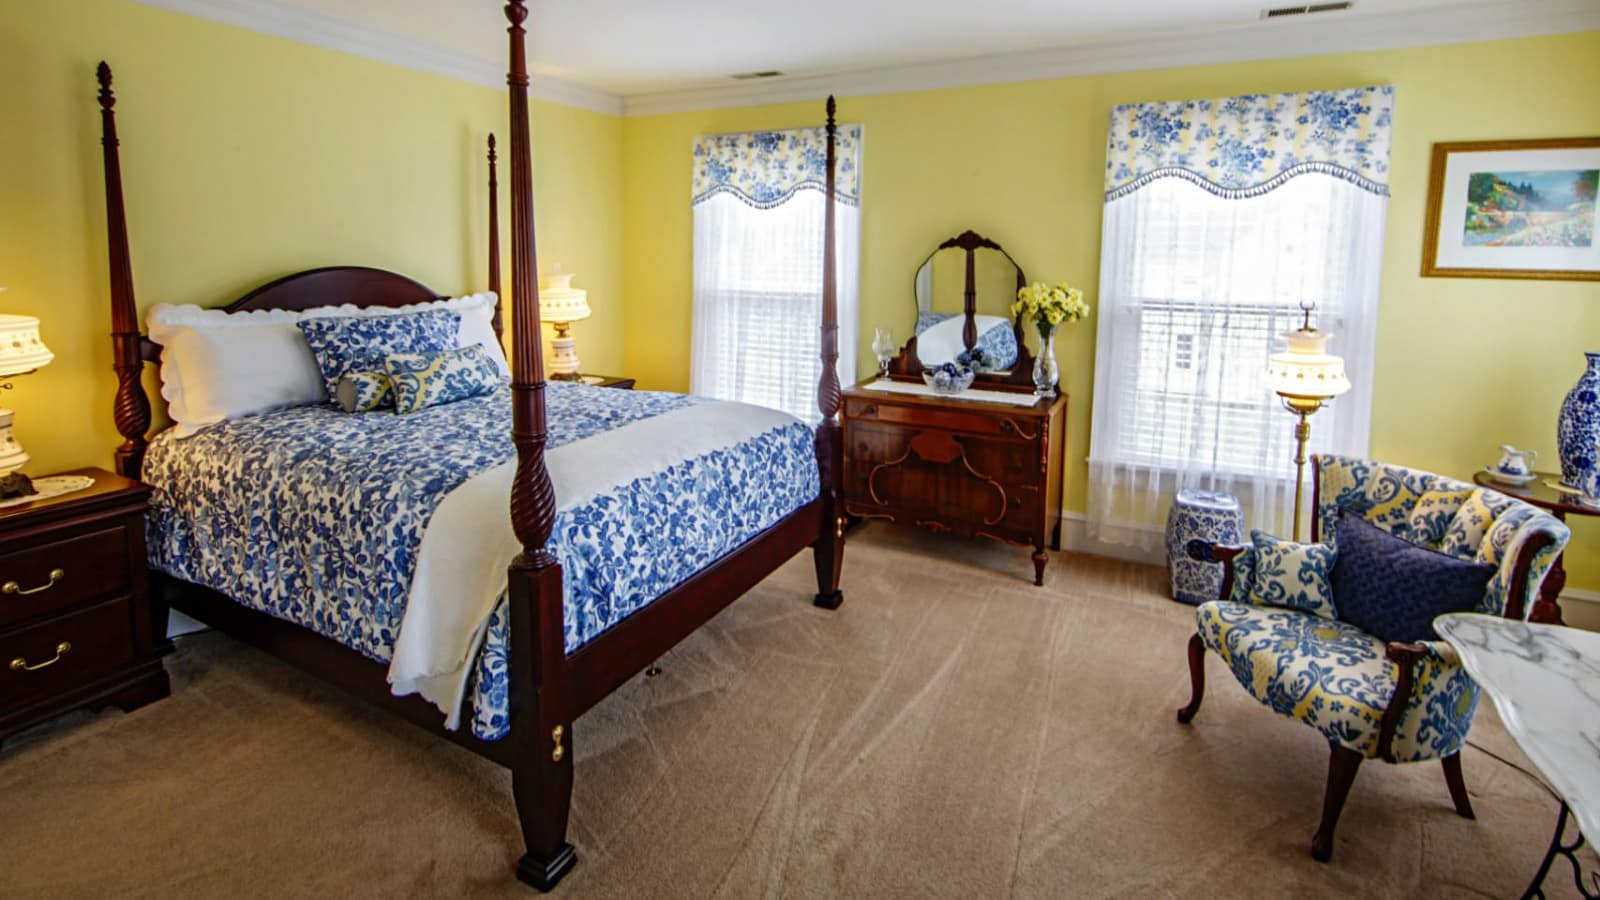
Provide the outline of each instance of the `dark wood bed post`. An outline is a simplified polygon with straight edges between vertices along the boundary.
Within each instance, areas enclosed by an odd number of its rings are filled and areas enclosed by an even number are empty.
[[[550,890],[576,864],[576,855],[566,836],[573,781],[571,703],[564,646],[562,569],[547,544],[555,522],[556,498],[545,460],[547,429],[535,248],[525,38],[526,0],[510,0],[504,9],[510,28],[510,66],[509,70],[513,327],[512,435],[518,456],[510,500],[511,523],[522,549],[508,570],[509,593],[511,741],[515,741],[512,787],[527,851],[517,867],[518,878],[542,890]]]
[[[502,309],[504,298],[501,292],[501,271],[499,225],[496,139],[494,133],[489,133],[487,141],[487,156],[489,167],[489,203],[488,207],[489,223],[488,237],[489,247],[488,270],[488,290],[496,294],[497,299],[492,318],[492,326],[497,337],[503,336],[503,316]]]
[[[132,277],[126,218],[120,171],[119,146],[114,112],[115,98],[112,89],[112,71],[104,60],[97,67],[101,116],[112,315],[113,364],[118,380],[114,406],[114,418],[117,430],[125,440],[115,453],[117,473],[134,480],[140,477],[151,418],[151,407],[141,381],[144,366],[143,347]]]
[[[841,404],[841,389],[836,366],[839,354],[836,271],[835,225],[836,165],[836,103],[833,95],[827,98],[824,251],[821,339],[821,372],[817,398],[822,417],[816,432],[816,452],[819,468],[822,505],[821,531],[813,548],[818,589],[813,602],[821,608],[837,609],[843,598],[838,587],[843,557],[845,520],[842,503],[842,430],[838,416]]]

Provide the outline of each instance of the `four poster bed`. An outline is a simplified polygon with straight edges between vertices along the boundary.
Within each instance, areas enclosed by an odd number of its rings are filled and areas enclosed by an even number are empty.
[[[566,835],[572,788],[574,720],[804,548],[814,549],[818,607],[837,608],[843,547],[833,203],[827,203],[818,428],[778,415],[766,431],[674,458],[664,472],[627,456],[617,433],[701,434],[692,416],[750,419],[764,413],[749,406],[719,413],[715,401],[545,382],[537,292],[523,0],[509,0],[512,349],[510,387],[413,416],[342,414],[322,404],[248,415],[186,437],[149,433],[152,409],[141,376],[161,348],[142,334],[134,295],[109,66],[99,66],[115,363],[118,472],[153,483],[151,558],[156,598],[509,768],[526,850],[517,877],[541,889],[551,889],[577,862]],[[456,674],[450,724],[421,696],[394,696],[387,658],[407,638],[417,594],[402,560],[410,560],[420,580],[431,542],[455,542],[440,556],[474,558],[473,509],[488,508],[503,529],[504,505],[462,502],[446,527],[446,510],[462,492],[503,498],[508,485],[510,510],[506,578],[491,572],[493,613],[476,633],[480,656]],[[226,307],[226,313],[270,316],[436,304],[440,294],[404,276],[370,268],[334,267],[295,273],[259,288]],[[636,483],[593,488],[587,505],[563,505],[556,486],[598,478],[573,458],[608,454],[646,472]],[[739,491],[716,466],[760,470],[747,484],[790,481],[805,492],[745,509]],[[675,472],[702,492],[671,495],[671,523],[644,498]],[[498,293],[499,271],[494,141],[490,137],[490,287]],[[826,192],[831,201],[835,185],[834,101],[827,103]],[[716,496],[722,505],[678,522],[685,498]],[[374,575],[344,559],[313,559],[328,545],[373,564]],[[603,510],[622,505],[639,513],[621,524],[605,519]],[[677,539],[714,530],[722,542]],[[473,705],[472,728],[452,727]],[[407,458],[406,441],[432,450]],[[409,527],[409,543],[382,544]],[[498,298],[491,321],[497,338],[501,329]]]

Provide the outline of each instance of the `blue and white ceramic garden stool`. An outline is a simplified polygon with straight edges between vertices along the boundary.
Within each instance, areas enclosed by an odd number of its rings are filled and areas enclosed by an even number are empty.
[[[1228,493],[1186,489],[1178,491],[1170,510],[1165,531],[1165,542],[1172,594],[1175,600],[1194,605],[1218,599],[1224,572],[1221,564],[1190,559],[1186,550],[1188,544],[1197,539],[1206,543],[1239,544],[1244,543],[1244,524],[1239,500]]]

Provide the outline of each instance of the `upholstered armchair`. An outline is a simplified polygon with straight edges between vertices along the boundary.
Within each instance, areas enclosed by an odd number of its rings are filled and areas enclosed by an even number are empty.
[[[1388,643],[1349,623],[1295,609],[1252,603],[1256,549],[1195,542],[1188,549],[1193,557],[1221,562],[1226,572],[1218,600],[1197,606],[1197,631],[1187,646],[1193,696],[1176,718],[1189,724],[1202,704],[1206,650],[1221,656],[1242,686],[1269,709],[1315,729],[1329,742],[1331,753],[1322,816],[1310,850],[1319,862],[1331,859],[1335,826],[1361,762],[1371,758],[1393,763],[1439,760],[1457,813],[1473,819],[1459,759],[1479,698],[1479,689],[1445,642]],[[1477,611],[1526,619],[1538,600],[1539,586],[1570,536],[1564,523],[1522,501],[1448,478],[1364,459],[1321,454],[1314,458],[1313,543],[1326,539],[1336,545],[1334,527],[1342,508],[1405,540],[1496,567]],[[1442,494],[1471,499],[1440,505]],[[1541,619],[1558,611],[1541,608]]]

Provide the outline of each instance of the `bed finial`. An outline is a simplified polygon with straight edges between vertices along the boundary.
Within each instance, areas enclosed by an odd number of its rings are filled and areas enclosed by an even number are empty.
[[[834,95],[829,95],[826,102],[827,127],[831,130],[836,127],[835,121],[836,117],[836,101]]]
[[[500,253],[496,139],[492,131],[487,138],[487,156],[489,167],[489,199],[488,210],[489,220],[488,241],[489,247],[488,270],[488,287],[497,297],[492,318],[492,326],[497,337],[503,337],[503,311],[504,298],[501,292],[501,276]]]
[[[116,470],[125,477],[139,478],[151,416],[151,407],[142,383],[143,366],[142,343],[132,276],[115,117],[112,69],[104,60],[97,65],[98,97],[101,114],[104,176],[107,211],[107,236],[112,317],[113,364],[118,380],[114,404],[114,418],[117,429],[125,441],[116,452]]]

